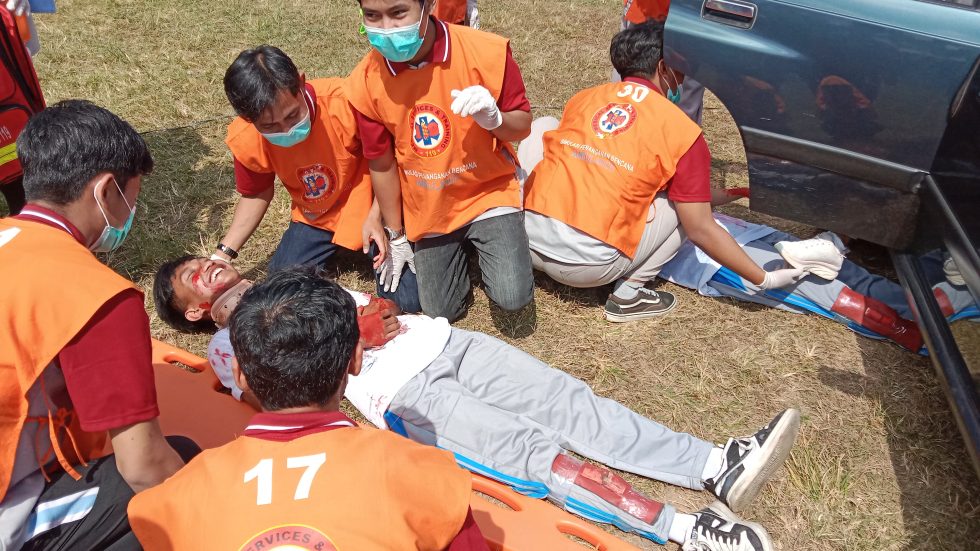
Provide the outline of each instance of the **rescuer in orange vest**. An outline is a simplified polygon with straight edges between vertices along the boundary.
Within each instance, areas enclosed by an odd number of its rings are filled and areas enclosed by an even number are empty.
[[[437,0],[433,13],[435,17],[447,23],[469,26],[475,29],[479,29],[479,13],[477,5],[477,0]]]
[[[287,54],[275,46],[261,45],[241,52],[225,72],[224,87],[226,96],[237,115],[228,128],[226,143],[232,154],[236,189],[240,195],[230,226],[211,257],[232,263],[263,219],[273,198],[277,178],[291,197],[291,220],[269,262],[270,272],[297,264],[324,265],[341,247],[372,254],[379,268],[384,241],[373,243],[361,233],[373,201],[371,183],[353,111],[342,90],[343,78],[325,78],[308,80]],[[386,293],[378,277],[378,295],[393,299],[406,312],[420,311],[415,275],[410,274],[396,292]]]
[[[640,24],[650,20],[664,23],[668,15],[671,0],[623,0],[624,6],[622,17],[622,29],[626,29],[634,25]],[[685,77],[677,70],[681,83],[677,90],[677,106],[695,122],[700,125],[702,121],[703,108],[704,86],[690,77]],[[619,82],[622,77],[614,70],[613,82]]]
[[[23,167],[27,204],[16,217],[0,220],[0,416],[0,549],[139,549],[126,521],[125,508],[134,493],[158,484],[179,469],[197,449],[186,438],[169,442],[161,434],[151,355],[151,338],[141,290],[100,262],[92,252],[108,252],[120,247],[132,226],[143,175],[151,171],[154,163],[145,142],[127,122],[88,101],[68,100],[51,106],[33,117],[17,140],[17,151]],[[108,436],[115,454],[98,459]]]
[[[610,53],[614,65],[625,78],[624,82],[604,84],[579,92],[568,101],[561,121],[535,120],[533,136],[521,144],[522,166],[533,169],[525,184],[526,225],[534,266],[559,282],[578,288],[615,284],[604,308],[608,321],[623,322],[664,315],[676,305],[672,294],[648,287],[663,266],[676,254],[686,236],[716,262],[740,275],[756,290],[788,287],[805,275],[803,269],[758,266],[712,217],[712,199],[715,194],[710,187],[710,153],[700,129],[673,104],[684,78],[666,65],[661,57],[663,25],[652,21],[623,30],[613,38]]]
[[[252,393],[263,408],[235,441],[203,453],[163,484],[136,497],[129,507],[130,523],[147,551],[211,548],[252,550],[280,548],[323,550],[419,549],[424,550],[484,550],[488,549],[469,509],[471,478],[456,463],[451,452],[418,444],[390,432],[358,426],[338,409],[349,377],[361,373],[362,355],[354,297],[313,267],[298,267],[278,272],[247,290],[230,317],[230,337],[237,359],[233,365],[233,376],[242,390]]]
[[[360,0],[366,32],[372,48],[347,79],[345,91],[358,116],[358,125],[376,196],[390,244],[387,257],[389,278],[394,286],[406,266],[418,272],[419,299],[424,313],[454,321],[464,316],[470,286],[466,250],[475,250],[487,295],[495,306],[508,313],[522,310],[533,302],[533,281],[514,151],[510,143],[528,136],[531,121],[530,108],[520,70],[512,56],[507,38],[443,22],[431,16],[434,0]],[[379,230],[382,220],[373,215],[369,220]]]

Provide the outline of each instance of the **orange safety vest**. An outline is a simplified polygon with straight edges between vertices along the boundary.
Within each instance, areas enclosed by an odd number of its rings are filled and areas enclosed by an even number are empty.
[[[632,258],[641,239],[650,206],[656,194],[663,190],[674,174],[678,162],[700,135],[702,130],[678,108],[655,90],[633,81],[601,85],[582,91],[568,101],[559,128],[544,135],[544,156],[525,183],[525,208],[565,223],[613,247]]]
[[[18,444],[25,421],[47,423],[52,447],[61,466],[77,479],[78,475],[71,466],[85,461],[101,450],[105,443],[105,433],[86,433],[81,430],[77,416],[68,410],[50,411],[47,418],[28,418],[27,393],[61,351],[78,333],[105,303],[124,290],[134,288],[133,284],[97,260],[94,255],[64,230],[32,221],[5,218],[0,220],[0,300],[0,390],[0,501],[5,496],[10,484]],[[47,464],[47,458],[39,458],[40,462]]]
[[[251,171],[264,173],[275,172],[292,198],[291,220],[334,232],[333,242],[350,250],[360,250],[362,245],[361,229],[373,201],[373,196],[366,159],[349,151],[359,148],[356,121],[342,89],[342,78],[330,78],[309,81],[316,94],[316,115],[307,139],[291,147],[277,147],[265,140],[252,124],[239,117],[232,121],[228,128],[226,143],[236,159]]]
[[[345,427],[308,435],[284,443],[243,436],[220,448],[206,450],[164,483],[135,495],[128,508],[129,522],[145,550],[222,549],[248,551],[281,548],[328,551],[399,549],[444,550],[461,530],[468,511],[471,488],[471,476],[457,467],[450,452],[420,445],[395,434],[367,427]]]
[[[394,137],[395,154],[399,165],[406,233],[413,242],[429,233],[446,234],[458,229],[493,207],[521,207],[519,184],[515,176],[516,156],[510,144],[500,141],[490,132],[478,126],[471,117],[461,117],[452,113],[450,92],[474,85],[484,85],[495,99],[499,99],[504,76],[508,43],[507,39],[463,26],[447,25],[450,51],[450,61],[430,63],[418,69],[404,70],[396,76],[391,73],[384,57],[372,49],[347,78],[347,95],[353,107],[366,116],[383,124]]]
[[[439,19],[448,23],[461,24],[465,21],[467,14],[467,0],[437,0],[433,13],[433,15]]]
[[[659,21],[665,20],[668,14],[670,0],[624,0],[624,18],[628,21],[634,24],[639,24],[651,19],[655,19]]]

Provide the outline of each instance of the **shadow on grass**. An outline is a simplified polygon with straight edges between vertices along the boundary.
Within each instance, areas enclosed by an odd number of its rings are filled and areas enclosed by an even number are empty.
[[[824,384],[850,395],[867,398],[878,402],[883,413],[890,460],[901,493],[900,502],[909,549],[972,549],[980,539],[980,525],[975,508],[980,499],[980,487],[944,395],[928,360],[917,361],[909,368],[896,373],[893,368],[896,362],[883,358],[883,354],[896,355],[898,350],[883,350],[884,344],[859,337],[858,342],[865,370],[864,375],[823,367],[817,375]],[[858,432],[863,427],[852,427]]]
[[[535,286],[543,291],[564,302],[569,302],[582,307],[596,307],[603,308],[609,295],[612,291],[612,284],[589,288],[579,288],[567,286],[556,281],[539,271],[534,271]]]
[[[140,276],[154,273],[159,265],[169,259],[186,254],[205,254],[208,247],[213,247],[223,229],[223,218],[227,209],[233,208],[236,200],[231,159],[222,141],[224,125],[212,125],[193,128],[176,128],[145,134],[145,139],[154,158],[154,172],[143,179],[133,231],[126,246],[106,259],[110,265],[134,281],[139,280]]]

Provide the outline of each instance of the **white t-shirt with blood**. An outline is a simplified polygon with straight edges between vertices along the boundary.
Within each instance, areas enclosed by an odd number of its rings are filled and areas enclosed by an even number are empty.
[[[449,339],[451,327],[445,318],[433,318],[422,315],[404,315],[397,317],[402,325],[401,333],[381,347],[365,350],[360,374],[355,377],[349,377],[345,396],[370,422],[383,429],[387,427],[383,417],[396,393],[409,381],[430,365],[443,351]],[[231,361],[233,354],[228,331],[226,327],[214,335],[208,348],[208,360],[223,385],[230,389],[233,395],[240,400],[242,392],[234,382],[231,371]],[[367,306],[371,295],[348,290],[358,306]]]

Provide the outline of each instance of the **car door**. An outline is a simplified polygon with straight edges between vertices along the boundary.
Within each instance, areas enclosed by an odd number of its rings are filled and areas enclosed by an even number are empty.
[[[931,169],[947,126],[951,107],[980,56],[980,13],[971,7],[911,0],[672,0],[665,36],[665,61],[701,82],[725,104],[742,133],[749,165],[752,209],[864,238],[896,249],[909,245],[918,219],[919,199],[915,192],[923,174]]]

